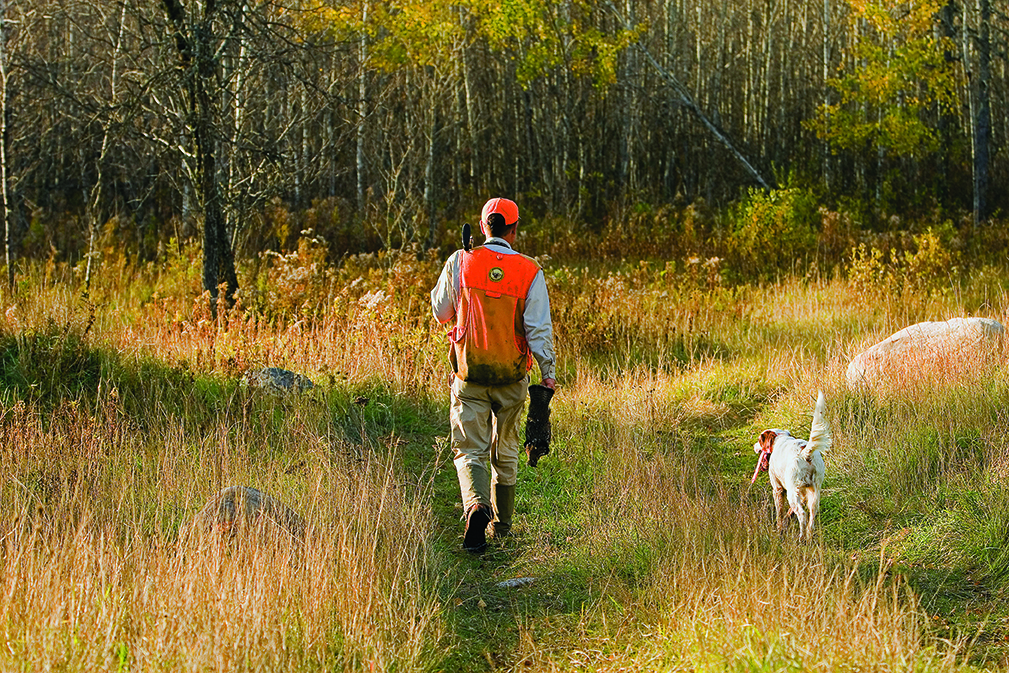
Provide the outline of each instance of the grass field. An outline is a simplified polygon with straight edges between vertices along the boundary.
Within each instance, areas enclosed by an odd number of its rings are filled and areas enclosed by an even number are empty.
[[[244,273],[240,305],[213,315],[200,295],[197,251],[183,249],[144,267],[108,261],[86,301],[72,270],[54,264],[24,268],[17,294],[0,293],[0,520],[3,524],[0,575],[0,670],[360,670],[364,671],[889,670],[937,671],[1009,668],[1009,386],[1004,365],[962,380],[907,386],[879,395],[847,391],[843,372],[852,354],[913,322],[969,315],[1006,318],[1009,270],[980,267],[958,279],[882,292],[847,277],[793,276],[760,284],[723,284],[715,262],[565,262],[545,259],[556,327],[559,389],[553,403],[554,451],[537,467],[520,469],[515,536],[478,558],[461,553],[460,496],[448,449],[446,344],[426,302],[441,264],[405,255],[348,257],[338,269],[312,261],[311,250]],[[766,476],[750,489],[755,435],[764,427],[786,427],[805,437],[819,388],[824,389],[834,434],[817,541],[807,546],[775,533]],[[304,541],[249,535],[230,541],[189,535],[191,518],[217,490],[232,483],[258,487],[293,507],[310,525]],[[309,375],[319,386],[298,396],[280,397],[241,385],[242,372],[255,366],[281,366]],[[519,588],[499,587],[499,581],[535,578]]]

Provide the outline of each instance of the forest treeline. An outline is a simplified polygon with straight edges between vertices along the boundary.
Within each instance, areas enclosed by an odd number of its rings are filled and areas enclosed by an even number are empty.
[[[328,237],[331,255],[383,247],[434,247],[491,194],[519,199],[527,218],[551,216],[594,230],[639,206],[697,203],[723,207],[754,189],[802,186],[871,229],[893,216],[984,220],[1006,204],[1006,139],[1009,134],[1008,19],[1004,5],[986,0],[565,0],[347,0],[1,0],[2,172],[7,258],[48,256],[87,261],[98,237],[110,235],[142,259],[152,259],[165,241],[203,235],[205,288],[236,284],[233,256],[289,247],[306,226]]]

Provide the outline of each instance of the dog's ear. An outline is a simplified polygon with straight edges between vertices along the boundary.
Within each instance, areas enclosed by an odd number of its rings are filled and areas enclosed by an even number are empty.
[[[772,451],[774,442],[778,434],[771,430],[764,430],[759,437],[758,442],[762,450],[769,453]]]

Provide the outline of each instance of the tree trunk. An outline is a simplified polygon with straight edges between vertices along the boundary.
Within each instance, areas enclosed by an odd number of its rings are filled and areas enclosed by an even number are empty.
[[[473,75],[471,61],[471,51],[472,47],[469,43],[469,35],[470,29],[467,25],[465,42],[461,49],[461,56],[463,84],[466,112],[466,121],[470,145],[469,177],[470,187],[474,193],[481,194],[483,181],[481,173],[482,168],[479,126],[480,123],[476,97],[474,91]],[[460,17],[464,11],[460,8]]]
[[[823,0],[822,23],[822,76],[823,90],[822,103],[824,110],[825,129],[829,131],[830,120],[828,112],[830,101],[829,71],[830,57],[830,48],[829,41],[831,9],[829,0]],[[831,181],[831,172],[829,143],[826,137],[822,142],[822,169],[824,184],[829,193]]]
[[[104,166],[109,147],[110,121],[106,121],[103,131],[103,137],[99,156],[96,162],[96,180],[90,195],[86,195],[86,220],[88,224],[89,236],[84,292],[83,297],[88,299],[90,292],[90,285],[96,256],[95,243],[97,232],[102,223],[101,210],[102,194],[104,175]],[[122,47],[123,33],[125,21],[126,7],[125,2],[122,7],[113,56],[110,83],[111,92],[110,99],[112,108],[116,107],[118,101],[117,78],[119,57]]]
[[[435,170],[437,155],[437,139],[439,132],[439,124],[437,100],[440,96],[440,92],[436,91],[432,98],[429,114],[429,135],[428,148],[425,164],[424,181],[425,185],[423,194],[425,214],[427,218],[427,233],[422,250],[427,251],[433,247],[437,230],[437,225],[435,201],[436,197],[435,188]]]
[[[634,44],[649,63],[671,87],[679,99],[680,103],[690,111],[709,131],[736,159],[751,177],[755,181],[765,190],[771,190],[770,185],[739,150],[724,132],[720,129],[703,113],[687,90],[668,70],[664,68],[639,41]],[[611,1],[607,0],[607,4],[611,10],[618,18],[627,30],[631,30],[632,26],[617,12]]]
[[[183,87],[189,98],[190,111],[188,125],[195,143],[198,187],[204,215],[203,268],[203,286],[212,298],[212,308],[216,311],[219,285],[225,285],[227,303],[233,303],[238,284],[230,238],[228,234],[217,172],[214,98],[209,88],[217,84],[216,57],[212,38],[213,22],[217,8],[215,0],[206,0],[202,21],[191,29],[186,23],[184,10],[178,0],[163,0],[164,7],[175,28],[175,41],[185,73]]]
[[[237,20],[239,21],[237,56],[232,57],[230,67],[235,76],[223,78],[225,82],[234,81],[233,92],[222,91],[221,100],[232,106],[230,118],[230,128],[226,131],[229,141],[227,150],[222,153],[226,163],[221,173],[226,175],[225,194],[233,195],[240,178],[237,151],[244,121],[244,113],[246,108],[245,85],[247,54],[247,44],[241,25],[248,10],[248,3],[243,3]],[[233,222],[229,229],[237,237],[241,232],[241,222]]]
[[[991,70],[991,55],[990,32],[991,13],[990,0],[977,0],[979,20],[977,45],[978,71],[976,115],[973,126],[973,185],[974,189],[973,212],[973,221],[976,227],[988,219],[988,202],[991,126],[990,92]]]
[[[939,182],[936,186],[941,208],[949,208],[951,199],[950,181],[952,176],[951,161],[952,135],[956,122],[949,109],[941,105],[938,113],[939,133],[941,140],[940,154],[941,174],[939,178]],[[939,36],[948,40],[947,45],[944,49],[944,60],[948,66],[956,60],[949,45],[954,43],[955,36],[954,19],[956,8],[954,2],[949,1],[940,9],[937,29]]]
[[[2,211],[5,233],[5,259],[9,288],[12,293],[15,289],[13,264],[14,260],[13,239],[8,173],[9,167],[9,127],[8,82],[9,73],[8,52],[7,0],[0,0],[0,199],[2,199]]]
[[[366,67],[367,63],[367,41],[366,32],[362,30],[359,47],[360,69],[358,81],[357,127],[356,148],[357,206],[359,218],[363,220],[365,216],[365,154],[364,150],[365,136],[365,119],[367,115],[366,97],[367,91]],[[362,26],[366,27],[368,19],[369,2],[364,2],[362,8]]]
[[[0,0],[0,199],[3,203],[4,241],[4,258],[7,265],[7,287],[14,293],[14,221],[11,204],[10,183],[10,108],[7,98],[8,88],[7,84],[10,77],[9,51],[10,43],[10,28],[7,21],[7,0]]]

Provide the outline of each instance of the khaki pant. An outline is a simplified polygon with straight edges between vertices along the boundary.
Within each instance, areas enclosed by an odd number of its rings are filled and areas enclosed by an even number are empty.
[[[519,427],[529,384],[528,377],[519,382],[502,386],[486,386],[465,382],[453,376],[450,414],[454,463],[457,471],[465,513],[476,504],[491,505],[491,484],[514,485],[516,481],[520,449]]]

